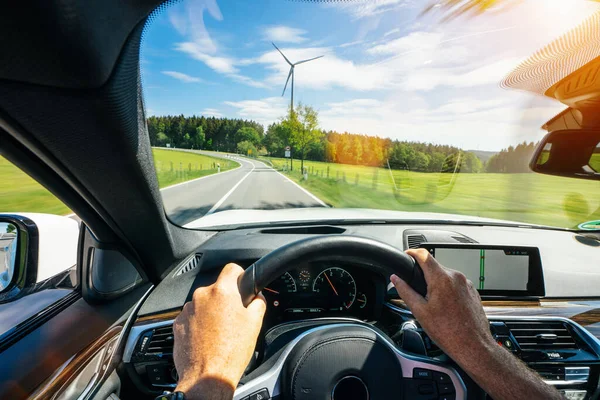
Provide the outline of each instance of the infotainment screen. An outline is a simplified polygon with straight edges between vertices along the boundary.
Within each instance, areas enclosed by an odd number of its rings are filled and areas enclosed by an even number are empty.
[[[533,247],[509,246],[489,246],[477,244],[447,244],[423,243],[422,247],[428,249],[435,258],[444,266],[461,272],[471,280],[481,295],[497,296],[544,296],[544,285],[542,268],[538,249]]]

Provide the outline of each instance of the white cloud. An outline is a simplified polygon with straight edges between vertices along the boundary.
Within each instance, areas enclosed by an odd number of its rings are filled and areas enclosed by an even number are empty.
[[[386,37],[400,32],[400,28],[394,28],[394,29],[387,31],[384,35],[384,37]]]
[[[337,47],[344,48],[350,47],[353,46],[364,43],[364,40],[356,40],[358,41],[347,42],[337,46]]]
[[[325,90],[335,86],[344,87],[356,90],[378,90],[385,86],[388,81],[384,68],[371,68],[338,57],[328,48],[293,48],[285,49],[281,49],[292,62],[324,55],[324,57],[298,66],[295,70],[296,87],[307,87],[312,89]],[[264,64],[266,69],[273,73],[266,78],[266,82],[272,86],[283,85],[289,73],[289,66],[277,51],[273,50],[263,54],[254,60],[245,60],[246,63],[253,63]]]
[[[231,101],[224,102],[224,104],[237,109],[237,113],[240,117],[249,118],[265,125],[267,125],[285,116],[287,112],[288,100],[282,97],[270,97],[265,99],[255,100]]]
[[[200,78],[191,76],[184,73],[179,72],[175,71],[161,71],[162,74],[169,76],[186,83],[199,83],[204,81]]]
[[[414,4],[415,0],[357,0],[353,1],[349,1],[333,3],[332,6],[338,7],[351,15],[353,18],[358,19],[375,16],[394,11]],[[417,4],[421,4],[421,0],[417,0]]]
[[[201,46],[193,42],[182,42],[175,44],[175,49],[184,53],[195,59],[203,62],[212,69],[223,74],[230,74],[237,73],[238,69],[234,67],[234,60],[230,58],[210,55],[202,50]]]
[[[263,30],[263,39],[268,41],[286,43],[299,43],[304,42],[309,39],[305,38],[306,31],[302,29],[293,28],[281,25],[277,26],[273,26],[267,27]]]
[[[219,118],[224,116],[220,111],[220,110],[213,108],[206,108],[201,111],[200,112],[201,115],[206,116],[210,116]]]
[[[443,38],[443,34],[438,32],[415,31],[405,36],[382,43],[384,44],[377,45],[367,50],[368,53],[378,55],[396,55],[399,53],[404,53],[410,51],[437,48],[442,40]]]
[[[216,0],[188,0],[179,4],[175,4],[170,7],[168,13],[169,20],[179,34],[190,39],[201,51],[214,54],[217,50],[217,45],[211,38],[205,26],[204,19],[204,12],[207,11],[210,16],[216,20],[221,21],[223,17]]]
[[[320,112],[320,122],[323,129],[389,137],[394,139],[457,145],[466,149],[498,150],[518,142],[539,140],[545,132],[540,129],[541,125],[557,113],[563,107],[555,102],[544,105],[524,105],[523,100],[528,97],[520,93],[504,92],[506,96],[487,99],[467,97],[433,108],[421,99],[401,99],[396,97],[383,100],[364,98],[327,104]]]

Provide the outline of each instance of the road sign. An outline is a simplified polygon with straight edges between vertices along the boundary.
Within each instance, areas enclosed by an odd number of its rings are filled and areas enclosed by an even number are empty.
[[[291,151],[291,147],[290,146],[286,146],[285,149],[285,151]]]
[[[291,156],[291,151],[288,149],[286,149],[285,152],[285,158],[290,158]]]

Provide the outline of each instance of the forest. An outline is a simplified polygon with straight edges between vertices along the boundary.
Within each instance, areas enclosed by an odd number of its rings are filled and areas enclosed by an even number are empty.
[[[328,162],[354,165],[385,166],[389,163],[389,168],[425,172],[451,172],[456,166],[456,161],[460,160],[460,171],[470,173],[486,172],[503,173],[516,173],[529,172],[528,162],[537,144],[524,142],[516,146],[511,146],[494,155],[485,164],[474,154],[449,145],[404,141],[345,132],[325,131],[318,129],[318,114],[311,107],[300,105],[292,118],[283,119],[268,126],[266,132],[261,124],[250,120],[195,116],[153,116],[147,119],[150,141],[153,146],[232,152],[253,156],[263,155],[283,158],[286,146],[292,146],[292,156],[296,159]]]

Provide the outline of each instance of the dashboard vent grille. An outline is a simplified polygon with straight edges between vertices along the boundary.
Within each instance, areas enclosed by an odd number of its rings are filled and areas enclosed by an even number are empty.
[[[189,272],[195,269],[199,266],[201,255],[202,254],[196,254],[187,262],[176,272],[175,276],[179,276]]]
[[[146,354],[150,353],[171,354],[173,353],[173,345],[174,341],[173,330],[172,324],[168,326],[166,326],[154,329],[153,333],[145,351]]]
[[[465,236],[451,236],[452,238],[458,242],[463,243],[476,243],[476,241],[472,239]]]
[[[420,234],[415,234],[417,235],[408,235],[406,236],[407,240],[407,244],[409,249],[413,249],[418,248],[420,247],[422,243],[426,242],[426,240],[425,236]]]
[[[505,322],[522,350],[538,350],[561,349],[576,349],[578,347],[570,331],[564,323],[560,321],[510,321]]]

